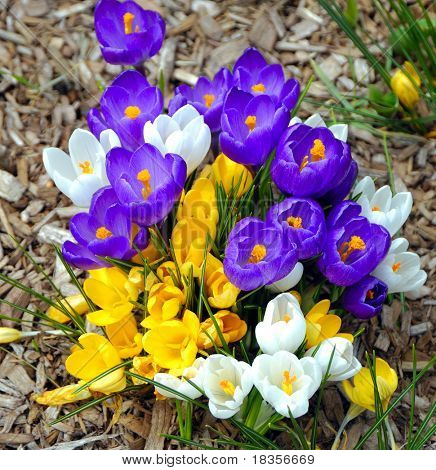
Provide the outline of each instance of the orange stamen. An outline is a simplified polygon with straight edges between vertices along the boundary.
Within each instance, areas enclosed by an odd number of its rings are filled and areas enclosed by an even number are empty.
[[[372,209],[372,211],[381,211],[380,207],[376,206],[375,205]]]
[[[142,190],[142,195],[144,199],[147,199],[149,195],[150,195],[152,191],[150,183],[151,176],[148,170],[144,169],[137,174],[137,180],[143,183],[144,187]]]
[[[256,116],[252,115],[250,115],[246,117],[245,123],[251,132],[255,128],[256,124]]]
[[[220,386],[225,393],[233,397],[236,388],[233,383],[228,380],[223,380],[219,382],[219,384]]]
[[[79,162],[79,166],[81,169],[83,174],[91,174],[95,171],[93,169],[90,161],[85,161],[83,162]]]
[[[266,89],[264,84],[260,82],[252,86],[251,88],[253,92],[258,92],[262,93],[265,92],[265,88]]]
[[[125,34],[131,34],[133,31],[133,21],[135,17],[136,16],[129,12],[126,12],[123,16],[124,28]],[[135,32],[137,32],[136,29],[135,27]]]
[[[253,248],[251,252],[250,256],[248,260],[248,263],[257,263],[261,261],[266,257],[267,251],[265,246],[261,244],[256,244]]]
[[[401,267],[401,263],[399,261],[397,264],[396,262],[393,266],[392,264],[392,268],[393,272],[397,272],[400,268]]]
[[[203,97],[205,104],[207,108],[210,108],[213,103],[215,99],[216,98],[214,94],[205,94]]]
[[[295,375],[291,377],[291,376],[289,371],[285,371],[284,370],[283,375],[284,380],[282,382],[282,389],[287,395],[291,395],[293,391],[293,386],[292,384],[298,379]]]
[[[309,156],[306,155],[303,159],[300,165],[300,172],[305,168],[308,163],[312,162],[316,162],[321,160],[325,158],[325,147],[323,143],[320,139],[315,139],[312,147],[310,150],[310,154],[311,156],[309,161]]]
[[[374,298],[374,294],[375,295],[373,290],[368,290],[366,296],[366,298],[371,300],[372,299]]]
[[[302,221],[301,217],[295,217],[291,216],[286,219],[286,220],[289,226],[291,226],[294,228],[302,228]]]
[[[365,250],[366,246],[365,242],[358,236],[352,236],[350,240],[350,241],[342,243],[341,247],[339,248],[338,252],[340,255],[342,261],[345,262],[352,253],[357,250],[360,251]]]
[[[105,227],[103,225],[96,230],[96,238],[99,239],[105,239],[111,236],[112,236],[112,232]]]
[[[133,120],[137,118],[140,115],[141,111],[139,107],[135,106],[129,106],[125,109],[124,113],[126,117]]]

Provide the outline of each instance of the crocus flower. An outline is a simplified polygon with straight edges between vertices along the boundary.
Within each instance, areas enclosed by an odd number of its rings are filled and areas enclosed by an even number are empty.
[[[253,382],[265,401],[269,403],[282,416],[298,418],[307,413],[309,406],[309,400],[320,386],[322,375],[320,367],[315,359],[307,357],[299,359],[293,354],[287,351],[279,351],[272,355],[263,354],[256,357],[253,362],[252,367]]]
[[[251,367],[243,361],[238,361],[232,357],[226,356],[219,354],[214,354],[207,358],[204,366],[203,379],[203,387],[205,395],[209,398],[209,410],[214,417],[221,419],[227,419],[233,416],[240,410],[244,400],[252,388]]]
[[[220,310],[213,315],[220,331],[226,343],[230,343],[238,341],[244,337],[247,331],[247,325],[245,321],[240,318],[237,314],[227,310]],[[200,349],[208,349],[213,347],[213,341],[219,348],[223,346],[219,335],[211,318],[209,318],[202,322],[200,326],[201,332],[198,338],[197,344]]]
[[[117,349],[104,337],[94,333],[87,333],[80,336],[78,340],[80,345],[72,346],[71,353],[66,360],[65,365],[66,369],[71,375],[87,382],[91,380],[110,369],[118,365],[122,362]],[[107,375],[90,384],[89,388],[91,391],[100,392],[104,394],[109,394],[123,390],[126,385],[126,378],[124,374],[124,368],[120,367]]]
[[[276,107],[283,106],[290,111],[294,108],[298,100],[300,89],[298,81],[293,78],[286,81],[284,76],[283,67],[279,64],[268,64],[260,52],[254,48],[247,48],[236,62],[233,70],[234,74],[234,84],[243,91],[248,92],[254,95],[267,95],[272,99]]]
[[[416,290],[423,286],[427,278],[426,272],[420,268],[420,258],[416,253],[412,253],[407,251],[409,243],[405,238],[396,238],[392,243],[387,255],[376,268],[372,273],[376,277],[385,283],[388,287],[388,293],[408,292]]]
[[[185,302],[185,295],[178,287],[161,283],[157,283],[151,287],[151,289],[148,295],[147,306],[148,314],[141,324],[145,328],[151,329],[164,321],[170,320],[176,317]]]
[[[18,340],[22,337],[22,333],[18,330],[13,328],[5,327],[0,327],[0,344],[6,344],[17,341]]]
[[[353,403],[365,409],[375,412],[374,382],[369,368],[363,367],[358,374],[353,377],[353,381],[345,380],[342,383],[345,392],[349,400]],[[377,386],[383,409],[385,412],[390,400],[398,385],[398,378],[394,369],[390,368],[389,364],[380,358],[376,358],[375,369]]]
[[[192,312],[186,309],[182,320],[173,319],[161,323],[152,329],[146,332],[143,338],[143,346],[145,351],[153,356],[154,360],[158,366],[169,370],[169,374],[180,376],[185,368],[191,366],[195,359],[198,349],[196,344],[200,329],[198,317]]]
[[[295,124],[287,129],[283,134],[277,147],[276,156],[271,165],[271,177],[281,191],[287,194],[299,197],[319,198],[324,196],[343,182],[348,175],[352,161],[351,153],[349,145],[336,137],[328,128],[322,127],[313,128],[305,124]]]
[[[411,109],[415,107],[419,100],[419,88],[421,84],[421,80],[419,75],[414,67],[410,62],[406,61],[403,66],[404,71],[400,69],[397,70],[391,78],[390,84],[392,89],[399,99],[402,104],[408,108]]]
[[[390,236],[386,229],[376,224],[371,223],[364,217],[358,215],[361,209],[358,204],[345,200],[331,211],[327,219],[327,235],[324,250],[321,257],[318,261],[318,267],[328,280],[334,284],[342,286],[349,286],[356,283],[373,271],[385,256],[390,246]]]
[[[204,281],[204,286],[209,305],[214,308],[225,309],[232,307],[235,303],[241,290],[231,283],[224,272],[224,267],[222,262],[209,253],[207,254]]]
[[[334,337],[322,341],[319,345],[311,348],[305,354],[306,357],[312,357],[316,360],[320,367],[323,375],[328,374],[327,381],[340,381],[351,378],[358,373],[361,368],[361,364],[353,354],[353,343],[346,339],[339,337]]]
[[[95,8],[94,17],[94,23],[96,35],[101,47],[101,51],[104,58],[108,63],[126,65],[137,65],[153,56],[160,50],[165,34],[165,22],[157,12],[143,9],[135,1],[100,0]]]
[[[88,112],[87,119],[90,130],[99,139],[102,132],[108,128],[113,130],[119,138],[124,148],[134,151],[144,143],[143,130],[146,121],[153,121],[162,112],[163,104],[163,97],[159,88],[151,86],[142,74],[134,70],[128,70],[121,73],[103,93],[100,100],[100,112],[97,108],[93,108]]]
[[[302,277],[304,270],[303,263],[297,262],[291,272],[283,278],[265,287],[270,291],[274,293],[282,293],[288,291],[297,285],[300,281]]]
[[[266,222],[277,226],[283,229],[285,236],[297,247],[298,259],[307,259],[318,255],[322,250],[325,242],[326,228],[324,213],[320,205],[314,200],[303,198],[296,198],[292,197],[286,199],[279,203],[272,206],[269,210],[266,217]]]
[[[153,379],[155,376],[161,369],[155,362],[152,356],[148,355],[149,356],[137,356],[133,358],[133,366],[130,370],[131,373],[135,374],[148,379]],[[144,385],[145,381],[133,376],[132,375],[132,380],[135,385]]]
[[[232,73],[226,68],[221,68],[211,81],[207,77],[201,76],[197,81],[193,89],[184,83],[176,88],[174,97],[169,103],[169,114],[172,115],[180,108],[187,104],[192,105],[198,112],[204,116],[204,120],[212,132],[218,132],[221,128],[221,116],[225,97],[232,84]]]
[[[339,333],[341,326],[341,318],[338,316],[333,314],[329,314],[330,302],[327,298],[314,305],[305,317],[306,323],[306,337],[307,341],[306,345],[307,349],[317,345],[324,340],[335,337],[342,337],[352,342],[353,340],[353,335],[345,333]]]
[[[58,148],[46,148],[43,152],[43,161],[45,169],[49,175],[54,181],[59,190],[72,200],[73,204],[81,207],[89,207],[93,195],[96,191],[109,183],[106,174],[106,152],[99,140],[88,131],[80,129],[76,129],[71,136],[69,140],[69,150],[70,156]]]
[[[211,143],[211,133],[209,128],[204,122],[204,117],[191,105],[187,104],[176,111],[172,117],[165,115],[160,115],[152,122],[150,121],[146,122],[143,130],[144,136],[144,141],[153,145],[163,154],[172,153],[179,155],[184,159],[187,165],[187,174],[189,175],[201,164],[209,150]]]
[[[62,251],[64,258],[72,265],[84,270],[95,269],[101,267],[109,267],[111,264],[98,257],[107,257],[129,260],[137,253],[136,248],[142,250],[147,246],[149,239],[148,229],[140,228],[131,223],[129,214],[125,207],[119,204],[115,191],[110,187],[105,187],[96,192],[92,198],[89,213],[85,212],[74,215],[70,222],[70,229],[77,243],[67,241],[63,244]]]
[[[387,285],[383,282],[375,277],[371,276],[366,276],[357,283],[346,288],[341,298],[342,306],[356,317],[360,319],[365,320],[374,317],[382,311],[384,301],[386,300],[388,289]]]
[[[353,197],[360,196],[356,202],[362,207],[361,215],[365,217],[371,222],[381,225],[387,229],[391,236],[395,235],[405,222],[410,214],[413,202],[412,196],[410,192],[401,192],[393,196],[390,187],[386,185],[380,188],[376,192],[374,181],[370,176],[365,176],[356,186],[353,192]]]
[[[107,156],[107,169],[109,180],[121,204],[126,207],[133,222],[143,226],[153,225],[163,220],[171,210],[174,204],[180,195],[186,179],[186,164],[182,158],[174,154],[167,154],[163,156],[156,148],[149,144],[144,144],[133,153],[121,148],[113,149]]]
[[[257,341],[262,351],[267,354],[273,354],[279,351],[295,352],[305,339],[306,333],[306,323],[298,301],[291,293],[283,293],[271,300],[267,305],[263,320],[256,325],[255,333]]]
[[[33,395],[32,397],[38,404],[48,406],[59,406],[79,401],[90,398],[92,396],[90,391],[87,387],[79,392],[77,390],[87,381],[79,381],[78,383],[56,388],[52,390],[46,391],[42,393]]]
[[[281,229],[268,224],[257,218],[247,217],[236,224],[229,236],[224,258],[224,271],[229,280],[240,289],[248,291],[274,282],[283,278],[292,271],[297,261],[297,254],[295,245],[288,240]]]
[[[156,269],[156,274],[159,280],[161,280],[164,284],[169,285],[178,285],[177,274],[177,268],[176,264],[172,261],[165,261],[159,265]]]
[[[221,120],[222,130],[219,140],[223,153],[236,162],[248,165],[260,165],[264,163],[276,145],[281,135],[288,125],[289,111],[283,106],[277,109],[272,99],[268,95],[253,96],[249,93],[233,88],[229,93],[225,101]]]
[[[105,329],[107,336],[112,345],[116,348],[119,354],[122,359],[130,358],[138,355],[142,350],[142,334],[138,332],[136,319],[131,313],[118,322],[106,326]]]
[[[87,316],[88,321],[99,326],[107,326],[119,322],[130,314],[134,306],[131,302],[136,301],[139,293],[137,288],[128,280],[128,277],[121,269],[113,267],[114,268],[103,268],[90,271],[90,277],[84,281],[84,290],[87,296],[101,309],[90,313]]]
[[[82,315],[89,312],[89,306],[82,294],[73,294],[75,295],[68,296],[60,301],[63,307],[64,308],[51,306],[47,310],[46,315],[51,319],[59,323],[65,323],[71,320],[71,318],[65,314],[65,310],[72,316],[78,315]]]
[[[195,399],[199,398],[202,394],[197,388],[190,383],[190,382],[194,383],[197,387],[201,388],[202,384],[203,374],[205,362],[205,358],[197,358],[191,366],[184,369],[181,377],[179,378],[167,373],[157,373],[154,377],[154,381],[172,389],[188,398]],[[156,391],[161,395],[168,398],[173,398],[184,401],[185,398],[175,393],[169,391],[156,385]]]

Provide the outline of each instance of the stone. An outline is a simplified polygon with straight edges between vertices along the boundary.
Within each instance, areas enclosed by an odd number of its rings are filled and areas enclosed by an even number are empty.
[[[25,190],[25,188],[15,176],[3,170],[0,170],[0,197],[10,202],[17,202],[22,196]]]

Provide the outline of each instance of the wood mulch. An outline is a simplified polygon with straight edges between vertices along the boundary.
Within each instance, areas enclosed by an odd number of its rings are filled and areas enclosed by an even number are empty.
[[[48,284],[16,246],[10,236],[20,241],[55,280],[65,296],[76,291],[63,267],[55,258],[51,243],[60,243],[69,238],[68,220],[77,210],[56,188],[42,168],[43,147],[54,146],[66,149],[69,136],[76,127],[86,127],[86,111],[98,102],[101,85],[107,85],[123,69],[103,62],[93,31],[92,1],[40,0],[0,0],[0,271],[42,292],[51,292]],[[368,84],[376,82],[374,72],[351,43],[314,0],[290,1],[208,0],[137,0],[142,6],[158,10],[167,22],[167,38],[160,53],[146,64],[149,81],[155,84],[158,70],[163,69],[167,86],[166,105],[176,84],[183,83],[193,84],[200,74],[212,75],[220,67],[233,63],[247,46],[254,45],[262,51],[269,61],[282,63],[288,75],[297,77],[304,85],[313,72],[310,61],[314,60],[342,92],[350,93],[354,86],[347,56],[351,57],[359,84],[355,94],[364,94]],[[149,390],[124,398],[121,403],[89,409],[62,423],[52,426],[46,424],[75,406],[67,406],[62,409],[38,407],[30,398],[32,393],[69,382],[63,363],[70,346],[65,339],[42,337],[37,340],[18,343],[0,349],[0,449],[75,449],[148,449],[177,448],[180,444],[159,438],[161,433],[178,434],[175,412],[168,402],[155,403]],[[399,374],[401,391],[411,380],[411,343],[416,342],[418,370],[434,355],[435,298],[433,293],[436,265],[434,246],[436,232],[434,163],[436,154],[434,142],[415,136],[389,139],[388,146],[393,157],[396,189],[412,191],[414,200],[413,212],[404,230],[412,250],[419,254],[429,278],[418,300],[408,302],[409,309],[403,314],[399,302],[386,306],[381,320],[375,318],[365,324],[348,318],[345,324],[356,329],[364,325],[368,329],[358,342],[360,360],[366,348],[386,358]],[[362,175],[376,176],[381,185],[387,182],[387,172],[381,139],[351,125],[350,142]],[[320,415],[319,445],[327,448],[347,409],[347,403],[335,385],[326,390]],[[199,439],[212,446],[214,435],[209,425],[232,437],[237,433],[228,423],[216,421],[201,409],[194,414],[194,440]],[[371,37],[386,42],[386,32],[370,0],[360,0],[360,21]],[[420,423],[434,400],[436,381],[434,375],[428,374],[417,386],[416,422]],[[409,399],[405,399],[394,413],[391,422],[396,440],[401,446],[408,424]],[[25,293],[0,282],[0,297],[31,310],[39,304]],[[369,411],[349,425],[346,446],[351,449],[373,420]],[[321,81],[315,80],[307,96],[320,102],[331,98]],[[0,314],[15,317],[21,314],[2,303]],[[303,102],[300,115],[310,115],[318,108]],[[122,412],[115,424],[112,420],[115,405],[122,405]],[[290,443],[284,434],[277,439],[283,448],[289,448]],[[376,440],[369,440],[365,448],[375,448]],[[23,319],[31,322],[34,318],[25,312]],[[28,321],[23,328],[36,329]],[[3,326],[12,326],[12,322],[2,321]]]

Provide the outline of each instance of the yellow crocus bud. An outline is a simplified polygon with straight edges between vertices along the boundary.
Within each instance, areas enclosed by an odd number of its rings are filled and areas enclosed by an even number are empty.
[[[247,324],[237,314],[227,310],[221,310],[214,314],[217,324],[221,331],[224,339],[227,343],[230,343],[238,341],[246,334],[247,328]],[[201,333],[198,338],[197,344],[200,349],[207,349],[212,348],[213,344],[209,336],[212,338],[216,345],[221,347],[222,345],[219,335],[211,318],[209,318],[200,324]],[[207,331],[207,335],[204,331]]]
[[[4,327],[0,327],[0,344],[5,344],[17,341],[18,340],[22,337],[22,333],[20,331],[13,328]]]
[[[111,343],[117,350],[122,359],[133,357],[139,354],[142,350],[142,334],[138,332],[136,320],[132,314],[129,315],[116,323],[106,326],[105,330],[108,338]]]
[[[197,315],[186,309],[182,320],[175,319],[163,322],[158,325],[154,328],[146,332],[143,338],[143,345],[144,349],[148,354],[152,355],[157,365],[165,369],[169,369],[169,373],[173,375],[180,376],[185,368],[190,367],[193,363],[198,352],[197,341],[200,330],[200,324]]]
[[[218,213],[215,188],[211,181],[206,178],[198,178],[194,183],[191,189],[187,193],[182,196],[178,209],[177,216],[178,220],[186,218],[193,218],[201,220],[209,220],[216,226],[218,222]]]
[[[240,290],[230,282],[224,272],[223,263],[212,255],[208,254],[206,259],[205,278],[204,282],[206,294],[211,307],[223,309],[233,307],[240,292]]]
[[[354,338],[353,335],[345,333],[338,333],[341,327],[341,319],[339,316],[332,314],[328,314],[330,306],[330,302],[328,299],[324,299],[313,306],[312,308],[305,317],[306,323],[306,337],[307,341],[306,346],[307,349],[317,345],[326,339],[334,337],[343,337],[352,342]]]
[[[222,184],[226,193],[229,194],[232,188],[238,187],[237,197],[240,197],[248,191],[253,181],[253,177],[250,171],[243,165],[235,162],[222,153],[220,153],[211,166],[211,174],[213,181]]]
[[[128,275],[128,279],[130,283],[134,285],[139,291],[143,292],[144,290],[148,292],[154,284],[159,283],[159,278],[150,270],[147,276],[145,283],[144,282],[144,267],[134,266],[130,271]]]
[[[107,339],[100,335],[93,333],[88,333],[80,336],[78,340],[80,345],[76,345],[71,348],[71,353],[66,360],[65,365],[67,371],[75,377],[87,382],[91,380],[110,369],[122,363],[120,356],[117,350]],[[109,374],[93,382],[89,387],[90,391],[100,392],[104,394],[109,394],[123,390],[126,385],[126,379],[124,373],[124,367],[120,367]]]
[[[409,109],[413,109],[419,100],[419,93],[418,93],[421,82],[420,78],[415,68],[411,63],[406,61],[403,66],[408,75],[402,70],[398,69],[391,78],[391,88],[398,97],[401,103]],[[408,77],[412,77],[412,80]]]
[[[80,381],[79,383],[65,386],[48,391],[38,394],[33,395],[32,397],[37,403],[41,405],[52,406],[60,406],[66,404],[71,403],[90,398],[91,394],[88,388],[86,388],[77,393],[76,392],[85,381]]]
[[[177,316],[181,310],[185,302],[185,296],[182,290],[175,286],[169,285],[162,283],[156,283],[150,290],[147,303],[147,308],[149,315],[142,321],[141,325],[145,328],[150,329],[165,321],[170,320]]]
[[[351,380],[346,380],[342,382],[343,388],[349,400],[356,405],[374,412],[375,410],[374,384],[370,369],[364,366]],[[377,387],[384,412],[386,410],[390,400],[398,385],[398,378],[395,370],[390,367],[388,363],[380,358],[376,358],[375,367]]]
[[[158,373],[161,369],[155,362],[152,356],[137,356],[133,358],[133,366],[129,371],[136,374],[146,378],[153,379],[156,373]],[[145,382],[132,376],[132,380],[135,385],[143,385]]]
[[[82,315],[88,312],[89,308],[88,304],[82,294],[76,294],[67,297],[61,300],[61,303],[66,310],[72,315]],[[67,323],[71,319],[59,308],[52,306],[46,312],[48,317],[60,323]]]
[[[299,292],[295,290],[291,290],[290,293],[291,294],[295,297],[300,305],[302,300],[301,296]]]

